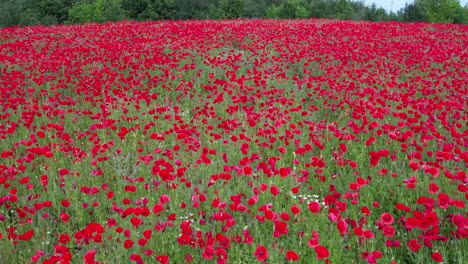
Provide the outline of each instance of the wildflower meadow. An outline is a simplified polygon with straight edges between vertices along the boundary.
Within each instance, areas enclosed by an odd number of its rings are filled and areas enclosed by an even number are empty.
[[[465,203],[468,198],[468,25],[387,22],[379,23],[319,19],[297,20],[252,20],[127,22],[95,24],[0,28],[0,258],[2,263],[83,263],[88,264],[141,263],[337,263],[462,263],[468,259],[468,214]]]

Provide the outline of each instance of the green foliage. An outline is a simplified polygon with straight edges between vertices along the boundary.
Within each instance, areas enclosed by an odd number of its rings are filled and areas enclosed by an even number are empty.
[[[350,4],[352,9],[351,20],[356,20],[360,21],[367,20],[367,10],[370,8],[366,8],[366,7],[363,2],[357,1],[350,1],[349,4]],[[382,9],[384,12],[386,14],[385,10],[383,9]]]
[[[299,7],[296,7],[295,13],[295,17],[298,18],[308,18],[309,16],[308,11],[305,7],[301,6],[297,6]]]
[[[336,18],[340,19],[347,20],[351,19],[353,15],[353,9],[350,2],[347,0],[338,0],[337,5],[336,3],[335,10]]]
[[[287,1],[277,6],[273,4],[266,11],[266,17],[269,18],[283,18],[281,19],[290,18],[308,18],[309,16],[309,12],[305,6],[305,2],[302,0],[287,0]]]
[[[69,11],[69,19],[65,22],[70,23],[79,23],[96,22],[100,23],[110,21],[117,21],[125,18],[124,11],[121,7],[121,0],[103,0],[91,1],[83,1],[77,2],[73,4]]]
[[[427,21],[426,13],[425,12],[423,8],[418,2],[414,3],[406,4],[406,5],[402,10],[400,15],[402,19],[402,21],[406,22],[423,21]]]
[[[146,0],[146,9],[139,16],[140,19],[147,20],[172,19],[174,19],[176,10],[175,1],[176,0]]]
[[[77,23],[98,22],[102,22],[103,19],[102,14],[102,10],[96,9],[95,3],[90,2],[86,1],[81,1],[83,2],[79,2],[75,3],[69,11],[69,18],[66,23]]]
[[[24,7],[24,2],[26,1],[5,0],[5,1],[0,2],[0,26],[3,27],[8,27],[12,26],[19,25],[20,18],[19,14],[23,11]]]
[[[458,9],[454,18],[454,23],[461,24],[468,24],[468,3],[463,7],[458,8]]]
[[[2,0],[0,3],[0,27],[14,26],[19,25],[32,25],[36,24],[49,25],[64,23],[68,16],[68,10],[72,4],[72,0]]]
[[[122,3],[122,7],[125,11],[128,18],[135,20],[137,20],[140,16],[146,9],[149,3],[145,0],[123,0]]]
[[[280,18],[280,12],[281,8],[280,6],[272,5],[266,9],[266,18]]]
[[[388,16],[384,8],[377,8],[375,4],[372,4],[371,7],[366,10],[366,14],[365,20],[372,21],[384,21],[388,20]]]
[[[38,10],[31,8],[25,8],[23,12],[21,14],[19,22],[20,25],[29,25],[42,24],[40,13],[39,14]],[[53,24],[54,21],[53,20],[51,24]]]
[[[428,21],[436,23],[452,23],[454,22],[458,12],[461,7],[459,0],[416,0],[415,3],[421,6],[425,12]]]
[[[175,15],[175,19],[206,19],[210,18],[210,6],[214,7],[215,0],[176,0],[175,3],[176,11]]]
[[[217,7],[216,7],[212,5],[210,12],[211,14],[211,18],[218,19],[229,19],[240,18],[245,17],[246,11],[245,5],[243,0],[220,0]]]
[[[97,22],[99,15],[98,10],[94,10],[93,5],[93,3],[89,3],[82,1],[84,2],[79,2],[75,3],[69,11],[69,18],[66,23],[84,23],[93,21]]]
[[[246,0],[244,1],[246,8],[246,13],[247,17],[255,18],[264,17],[265,15],[266,10],[269,6],[269,1],[265,0]]]
[[[280,6],[272,5],[271,6],[267,8],[266,13],[266,18],[280,18],[281,7]]]
[[[334,17],[335,1],[319,0],[312,0],[308,3],[307,7],[309,11],[310,16],[316,18],[332,18]]]
[[[37,10],[42,21],[46,22],[47,20],[51,21],[55,21],[55,23],[44,23],[47,24],[51,24],[64,23],[68,18],[68,11],[72,6],[75,1],[71,0],[36,0],[32,2],[31,9]]]
[[[109,21],[113,22],[114,21],[118,21],[122,20],[126,18],[125,14],[125,10],[122,7],[122,0],[98,0],[97,3],[100,3],[102,10],[103,16],[105,20],[105,21]]]

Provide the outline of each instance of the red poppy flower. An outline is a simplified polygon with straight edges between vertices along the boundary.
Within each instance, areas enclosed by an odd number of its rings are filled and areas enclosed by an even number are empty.
[[[153,213],[155,214],[159,214],[160,212],[165,210],[162,205],[163,204],[158,203],[160,204],[155,204],[153,207]]]
[[[96,254],[96,250],[91,250],[87,252],[86,252],[83,258],[84,262],[87,263],[94,263],[94,259]]]
[[[389,213],[384,213],[380,216],[380,220],[386,225],[391,225],[394,221],[394,220],[393,216]]]
[[[150,239],[152,234],[152,230],[150,229],[146,230],[143,232],[144,237],[149,240]]]
[[[300,257],[299,256],[297,253],[291,250],[289,250],[288,252],[287,250],[286,256],[286,260],[291,261],[295,261],[299,260]]]
[[[341,220],[337,222],[337,227],[340,232],[340,236],[343,236],[347,234],[348,232],[348,224],[343,220]]]
[[[429,185],[429,187],[428,192],[434,194],[438,192],[439,188],[439,187],[436,183],[432,182]]]
[[[95,243],[102,243],[102,235],[100,234],[96,234],[93,239]]]
[[[70,217],[69,215],[65,213],[61,213],[60,216],[62,221],[66,223],[66,221],[67,223]]]
[[[374,238],[374,233],[370,230],[363,230],[363,236],[367,238]]]
[[[171,200],[169,196],[165,195],[162,195],[159,199],[162,204],[164,204],[170,202],[170,200]]]
[[[381,155],[380,157],[379,153],[371,151],[370,154],[370,159],[371,167],[374,167],[379,163]]]
[[[107,222],[107,225],[110,226],[116,226],[117,224],[116,220],[113,218],[109,218]]]
[[[264,246],[257,245],[257,249],[254,252],[254,254],[258,261],[262,261],[266,260],[269,256],[268,252]]]
[[[147,244],[148,240],[144,238],[140,238],[138,241],[138,244],[142,247],[143,247]]]
[[[300,213],[301,211],[301,209],[296,205],[298,204],[294,204],[290,209],[293,214],[296,215]]]
[[[313,201],[309,203],[308,207],[310,211],[314,213],[318,213],[319,212],[321,208],[319,203],[315,201]]]
[[[334,204],[334,205],[338,211],[343,212],[345,212],[347,210],[347,206],[346,202],[342,201],[336,201]]]
[[[134,242],[132,240],[128,239],[126,240],[125,240],[124,244],[124,248],[127,249],[133,246]]]
[[[439,252],[435,252],[431,254],[432,259],[437,262],[442,262],[443,260],[442,254],[439,253]]]
[[[416,240],[418,239],[411,239],[407,244],[408,247],[411,251],[415,252],[419,251],[422,246],[422,244],[421,244]]]
[[[271,186],[270,190],[272,194],[276,196],[277,195],[280,193],[280,189],[276,186]]]
[[[215,254],[213,247],[211,246],[207,246],[203,253],[202,254],[203,258],[208,259],[212,259],[214,256],[214,252]]]
[[[314,248],[318,246],[319,244],[319,242],[317,238],[312,238],[310,239],[309,239],[308,243],[309,247]]]
[[[230,248],[230,242],[229,238],[219,233],[217,234],[216,235],[216,239],[218,242],[218,243],[220,246],[225,248],[228,249]]]
[[[139,262],[141,262],[141,256],[137,254],[133,254],[130,256],[130,260],[134,261],[138,263]]]
[[[328,258],[329,256],[329,252],[327,248],[323,246],[319,245],[315,247],[316,257],[319,260],[324,258]]]
[[[395,235],[395,231],[394,227],[390,226],[386,226],[382,229],[382,233],[386,236],[389,237],[393,237]]]
[[[23,234],[18,236],[18,239],[21,240],[26,241],[32,238],[34,234],[34,229],[33,231],[32,229],[28,231]]]
[[[361,208],[361,212],[367,215],[368,217],[371,213],[368,207],[365,206]]]
[[[192,239],[190,235],[186,234],[182,234],[178,239],[178,243],[181,245],[185,245],[190,244],[193,239]]]
[[[280,237],[282,235],[287,235],[289,232],[288,228],[288,224],[284,222],[279,221],[275,221],[274,224],[274,234],[273,232],[274,237]]]
[[[70,235],[64,234],[62,234],[61,236],[60,234],[59,243],[66,244],[70,241]]]
[[[134,217],[130,220],[134,228],[138,228],[139,226],[143,224],[143,220],[142,219],[137,217]]]
[[[169,259],[170,260],[168,256],[166,255],[160,255],[156,257],[156,259],[159,263],[164,264],[165,264],[169,263]]]
[[[186,261],[190,263],[191,261],[192,263],[193,257],[189,252],[185,257]]]
[[[247,175],[252,175],[253,171],[251,167],[250,166],[246,166],[242,168],[242,174]]]
[[[68,200],[64,200],[62,201],[61,202],[62,206],[66,207],[70,206],[70,202]]]

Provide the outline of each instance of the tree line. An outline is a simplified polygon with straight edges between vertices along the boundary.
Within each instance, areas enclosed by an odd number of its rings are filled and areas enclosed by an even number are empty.
[[[454,23],[463,24],[468,24],[468,5],[462,6],[458,0],[415,0],[396,12],[388,12],[382,8],[377,8],[375,4],[367,5],[358,0],[0,0],[0,27],[8,27],[22,25],[50,25],[95,22],[99,23],[117,21],[126,19],[136,21],[161,20],[216,19],[253,18],[332,18],[350,20],[383,21]]]

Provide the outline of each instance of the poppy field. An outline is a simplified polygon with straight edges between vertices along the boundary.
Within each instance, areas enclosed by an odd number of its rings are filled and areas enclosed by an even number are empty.
[[[468,25],[385,22],[387,23],[318,20],[258,20],[123,22],[96,24],[3,28],[0,35],[0,255],[3,263],[272,263],[461,263],[468,258],[468,214],[465,203],[468,198]]]

